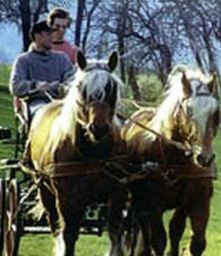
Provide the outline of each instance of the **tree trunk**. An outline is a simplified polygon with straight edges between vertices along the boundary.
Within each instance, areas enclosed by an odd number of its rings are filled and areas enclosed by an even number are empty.
[[[77,9],[76,20],[75,39],[75,43],[79,48],[81,41],[81,29],[82,25],[83,13],[85,6],[85,0],[78,0],[77,3]]]
[[[141,96],[139,86],[136,80],[135,68],[133,64],[132,63],[129,67],[128,74],[128,85],[131,87],[133,95],[133,98],[138,101],[141,101]]]
[[[118,38],[118,43],[120,58],[120,72],[122,81],[124,82],[126,81],[125,72],[125,66],[123,58],[120,57],[123,56],[125,52],[124,41],[124,39],[122,35],[119,35]]]
[[[38,0],[37,3],[37,7],[33,15],[33,22],[37,22],[39,19],[40,14],[47,12],[48,12],[48,1],[46,0]]]
[[[19,0],[19,7],[21,15],[21,24],[23,39],[23,51],[27,51],[28,48],[31,40],[30,39],[29,34],[31,23],[31,15],[30,4],[30,0]]]

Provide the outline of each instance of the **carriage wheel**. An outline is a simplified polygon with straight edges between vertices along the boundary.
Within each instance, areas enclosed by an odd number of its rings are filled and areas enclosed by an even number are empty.
[[[6,210],[4,230],[4,245],[5,255],[10,256],[16,256],[18,251],[19,244],[20,238],[20,218],[18,208],[19,191],[17,182],[15,179],[11,179],[8,185],[8,191],[6,201]]]
[[[5,214],[6,205],[5,207],[6,190],[6,181],[2,179],[0,179],[0,255],[2,255],[4,240],[4,228]]]

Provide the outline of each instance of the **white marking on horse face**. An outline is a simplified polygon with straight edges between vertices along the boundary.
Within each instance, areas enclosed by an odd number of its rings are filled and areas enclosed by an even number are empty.
[[[201,129],[202,135],[202,136],[206,136],[208,122],[210,117],[214,114],[218,107],[218,104],[215,98],[207,96],[198,96],[194,97],[191,97],[191,98],[187,100],[186,107],[186,111],[188,116],[198,124],[200,129]]]

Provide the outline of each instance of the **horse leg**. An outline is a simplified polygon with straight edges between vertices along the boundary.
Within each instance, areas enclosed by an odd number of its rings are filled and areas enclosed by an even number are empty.
[[[78,238],[80,222],[82,218],[82,215],[77,215],[79,216],[73,214],[69,215],[62,214],[63,218],[64,224],[63,230],[56,235],[55,248],[55,255],[58,256],[74,256],[75,254],[75,245]]]
[[[170,243],[171,249],[169,255],[174,256],[178,256],[179,254],[179,243],[182,237],[183,233],[185,229],[186,221],[186,217],[185,210],[181,208],[177,208],[179,209],[176,209],[173,215],[171,221],[170,219],[169,230]]]
[[[204,213],[206,212],[202,213],[206,215],[207,216],[200,215],[202,216],[191,216],[191,225],[193,233],[191,240],[190,249],[191,255],[196,256],[200,256],[205,249],[206,245],[206,241],[205,234],[208,221],[209,217],[209,213]]]
[[[48,222],[49,225],[51,229],[51,231],[55,236],[57,232],[58,233],[61,228],[61,222],[56,206],[56,198],[54,193],[51,189],[48,182],[47,183],[42,182],[40,185],[40,191],[39,189],[41,200],[42,202],[46,211],[46,215]]]
[[[52,232],[55,238],[55,242],[54,255],[57,256],[64,256],[65,254],[65,245],[63,237],[62,229],[63,227],[61,218],[58,213],[58,211],[56,207],[56,204],[57,200],[54,193],[53,193],[48,185],[50,184],[48,182],[46,186],[43,182],[40,186],[40,192],[41,200],[45,208],[46,212],[46,216]]]
[[[166,246],[166,232],[163,223],[162,214],[160,213],[156,213],[152,215],[151,216],[150,220],[151,230],[151,244],[155,252],[155,255],[158,256],[163,256]]]
[[[135,211],[136,216],[135,214],[139,227],[139,231],[140,230],[138,234],[137,243],[135,250],[135,255],[138,256],[151,256],[153,255],[152,252],[150,240],[150,235],[151,237],[150,230],[150,221],[149,216],[141,216],[141,214],[139,214],[137,215]]]
[[[56,237],[56,242],[55,246],[56,250],[56,256],[74,256],[75,254],[75,245],[79,235],[80,224],[83,217],[85,208],[84,208],[82,204],[78,202],[77,196],[70,194],[70,196],[64,195],[64,193],[58,193],[58,200],[57,207],[62,217],[63,222],[64,224],[62,229]],[[76,201],[72,199],[76,197]]]
[[[206,241],[205,234],[209,218],[209,202],[207,206],[207,207],[198,214],[191,214],[190,217],[193,234],[191,238],[190,251],[193,256],[201,256],[206,247]]]
[[[114,191],[116,192],[112,194],[110,199],[110,203],[108,211],[108,232],[109,238],[111,242],[111,246],[110,251],[108,255],[111,256],[122,256],[124,255],[123,242],[123,236],[124,228],[122,216],[123,212],[123,208],[124,208],[127,197],[127,193],[122,191]]]
[[[203,180],[197,180],[197,186],[193,187],[196,189],[192,192],[192,200],[190,206],[189,204],[188,214],[190,218],[193,235],[192,234],[190,248],[191,255],[196,256],[201,256],[206,247],[206,239],[205,235],[208,222],[209,218],[210,205],[210,201],[213,193],[213,184],[211,179]]]

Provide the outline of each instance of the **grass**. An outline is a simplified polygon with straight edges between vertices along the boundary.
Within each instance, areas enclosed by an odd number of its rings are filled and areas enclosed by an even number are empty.
[[[53,256],[53,240],[51,236],[45,235],[27,235],[22,238],[19,252],[19,256]],[[103,237],[98,237],[94,235],[82,235],[79,240],[77,244],[77,255],[80,256],[88,256],[86,255],[95,256],[104,256],[105,252],[107,251],[108,245],[108,240],[106,235],[102,236]],[[41,248],[40,250],[38,249]]]
[[[211,214],[207,232],[207,247],[204,256],[221,256],[221,206],[220,202],[221,186],[221,179],[220,176],[214,181],[215,187],[214,195],[212,200],[211,209]],[[26,235],[22,237],[19,253],[19,256],[52,256],[53,240],[51,236],[47,235]],[[0,124],[14,129],[14,120],[12,104],[12,97],[9,96],[7,88],[9,67],[0,65]],[[108,242],[107,236],[105,233],[102,237],[81,235],[77,245],[77,256],[102,256],[107,252]],[[216,160],[218,169],[218,173],[220,173],[221,161],[221,133],[220,130],[214,144],[217,157]],[[0,159],[4,157],[13,157],[13,145],[0,145]],[[189,228],[187,228],[182,241],[182,247],[187,247],[191,233]],[[170,215],[170,214],[166,213],[165,218],[167,223]]]

